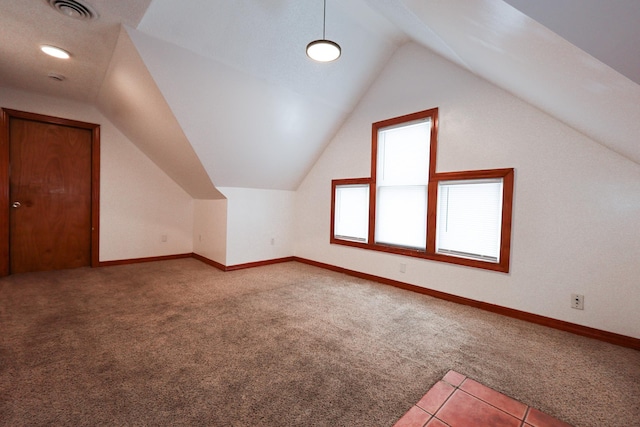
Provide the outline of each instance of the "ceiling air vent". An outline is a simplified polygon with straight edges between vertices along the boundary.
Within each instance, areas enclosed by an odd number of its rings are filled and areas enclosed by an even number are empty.
[[[48,4],[58,12],[66,16],[76,19],[86,21],[95,19],[99,16],[92,7],[77,0],[47,0]]]

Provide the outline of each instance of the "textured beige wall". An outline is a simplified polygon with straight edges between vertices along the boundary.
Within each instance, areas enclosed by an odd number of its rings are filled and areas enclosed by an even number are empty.
[[[243,188],[218,187],[227,198],[227,265],[236,265],[288,257],[293,256],[293,233],[295,197],[296,193],[292,191]]]
[[[197,254],[226,266],[227,254],[227,199],[220,199],[218,200],[194,200],[194,221],[193,244],[193,252]]]

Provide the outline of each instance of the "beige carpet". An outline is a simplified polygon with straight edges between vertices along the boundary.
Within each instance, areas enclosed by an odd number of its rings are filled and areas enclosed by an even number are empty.
[[[640,426],[640,352],[635,351],[293,262],[225,273],[192,259],[113,267],[15,275],[0,279],[0,426],[70,425],[345,426],[391,426],[450,368],[575,426]]]

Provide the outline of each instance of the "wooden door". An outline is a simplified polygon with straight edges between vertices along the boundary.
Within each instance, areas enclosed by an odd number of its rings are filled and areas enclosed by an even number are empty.
[[[92,211],[95,205],[91,199],[95,192],[93,186],[95,174],[92,168],[95,162],[93,150],[96,146],[93,140],[95,129],[73,126],[74,122],[57,119],[52,122],[9,116],[8,121],[9,195],[9,227],[8,238],[9,272],[13,273],[74,268],[93,264],[92,249],[93,226],[98,217]]]

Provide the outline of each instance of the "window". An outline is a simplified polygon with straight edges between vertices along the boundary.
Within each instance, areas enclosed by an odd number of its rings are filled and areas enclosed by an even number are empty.
[[[334,191],[335,199],[335,214],[334,237],[340,239],[367,242],[368,232],[369,202],[369,185],[365,184],[337,185]]]
[[[376,202],[375,243],[426,250],[426,228],[428,173],[431,122],[429,118],[412,122],[378,129],[377,141]]]
[[[374,123],[372,127],[372,173],[370,178],[332,180],[332,204],[331,243],[346,245],[505,272],[509,270],[512,201],[514,172],[513,168],[473,171],[436,173],[438,108]]]
[[[437,253],[498,262],[500,254],[500,244],[503,180],[499,179],[483,180],[439,181],[438,186],[438,199],[436,249]]]

